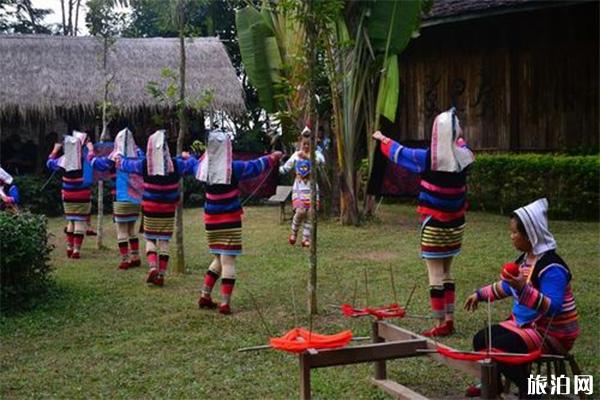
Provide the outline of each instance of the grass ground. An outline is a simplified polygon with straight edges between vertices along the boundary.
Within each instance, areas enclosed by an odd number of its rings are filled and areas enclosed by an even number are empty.
[[[196,302],[203,274],[209,263],[200,209],[186,210],[185,225],[188,274],[168,276],[165,288],[148,287],[144,282],[145,268],[118,271],[113,224],[107,227],[107,250],[97,251],[89,237],[84,245],[83,259],[76,262],[66,259],[63,249],[60,218],[49,221],[56,248],[52,256],[57,288],[50,299],[32,312],[0,319],[0,398],[126,398],[271,399],[298,398],[298,365],[294,356],[274,351],[239,353],[236,348],[266,343],[268,337],[251,298],[255,298],[273,333],[279,336],[297,323],[309,326],[305,311],[308,268],[307,250],[287,245],[288,225],[278,225],[278,208],[248,207],[244,224],[245,255],[238,260],[237,284],[233,302],[235,315],[228,317],[197,309]],[[366,319],[347,320],[328,305],[352,301],[355,283],[358,282],[357,303],[364,303],[364,271],[368,271],[370,304],[380,304],[393,302],[388,269],[392,267],[401,304],[415,283],[419,285],[410,306],[410,313],[425,315],[428,311],[426,272],[418,254],[418,226],[413,207],[401,205],[385,205],[380,208],[380,221],[359,228],[343,227],[332,221],[319,224],[319,314],[314,321],[314,330],[328,334],[350,327],[357,336],[369,335],[370,325]],[[462,310],[462,301],[477,287],[496,278],[502,263],[516,256],[509,242],[506,217],[470,212],[462,254],[455,260],[454,273],[457,284],[457,334],[442,342],[469,350],[472,335],[486,323],[485,307],[470,315]],[[584,371],[600,380],[599,336],[600,308],[598,304],[599,274],[598,223],[551,221],[560,253],[572,268],[582,333],[573,351]],[[388,362],[390,377],[432,398],[457,397],[471,379],[421,357]],[[384,399],[388,396],[370,386],[371,364],[313,370],[313,397],[325,399]],[[493,320],[498,321],[509,313],[510,300],[493,305]],[[427,327],[423,321],[404,319],[397,324],[419,332]],[[296,316],[291,295],[296,298]]]

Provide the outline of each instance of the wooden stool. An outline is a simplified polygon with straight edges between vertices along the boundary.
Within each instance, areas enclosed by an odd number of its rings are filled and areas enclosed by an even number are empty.
[[[550,383],[551,379],[551,375],[559,376],[562,375],[569,376],[572,378],[576,375],[582,375],[582,372],[573,355],[568,353],[563,356],[565,358],[558,358],[551,356],[542,356],[541,358],[529,364],[529,374],[534,375],[538,375],[546,377],[547,382]],[[510,381],[504,380],[503,388],[505,393],[510,393]],[[588,398],[584,392],[577,395],[581,399]],[[570,370],[569,372],[567,369],[567,363]]]

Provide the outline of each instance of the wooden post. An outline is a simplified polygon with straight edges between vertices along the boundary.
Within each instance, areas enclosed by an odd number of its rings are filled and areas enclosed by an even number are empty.
[[[310,400],[311,398],[310,363],[308,353],[304,352],[299,355],[300,379],[300,400]]]
[[[374,379],[383,380],[387,378],[386,363],[385,359],[380,361],[374,361]],[[380,343],[386,341],[379,336],[379,325],[377,321],[372,322],[372,335],[373,343]]]
[[[280,224],[284,224],[285,222],[285,201],[281,202],[280,203]]]
[[[497,364],[491,360],[487,359],[480,362],[481,370],[481,399],[490,400],[497,399],[498,395],[498,375]]]

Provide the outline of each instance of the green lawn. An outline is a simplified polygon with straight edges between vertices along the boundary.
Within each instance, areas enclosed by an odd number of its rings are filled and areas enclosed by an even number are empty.
[[[309,253],[298,246],[291,248],[287,243],[288,225],[278,225],[278,208],[247,207],[244,229],[245,255],[238,259],[237,282],[233,300],[234,316],[225,317],[213,312],[198,310],[196,303],[204,271],[210,262],[203,231],[201,209],[186,210],[186,250],[189,274],[168,276],[164,288],[148,287],[144,282],[145,268],[119,272],[113,225],[107,225],[108,250],[94,251],[93,238],[85,240],[83,258],[76,263],[65,258],[61,219],[51,219],[50,226],[57,247],[52,256],[57,289],[51,299],[30,313],[0,319],[0,398],[116,398],[281,399],[298,397],[298,365],[295,356],[274,351],[239,353],[238,348],[266,343],[268,336],[251,299],[255,298],[273,332],[278,336],[294,326],[295,320],[292,296],[295,292],[299,324],[309,326],[305,311]],[[380,222],[358,228],[342,227],[332,221],[319,224],[319,314],[314,321],[314,330],[329,334],[350,327],[357,336],[369,335],[370,325],[367,319],[347,320],[329,306],[351,301],[358,280],[358,302],[364,302],[364,269],[368,271],[370,304],[393,302],[388,269],[393,267],[399,300],[403,304],[415,282],[419,284],[408,313],[424,315],[428,310],[426,270],[418,254],[418,222],[412,206],[386,204],[379,209]],[[486,323],[485,306],[472,315],[462,311],[462,302],[473,289],[496,278],[503,263],[516,255],[509,241],[506,217],[474,212],[469,214],[462,255],[455,260],[454,273],[457,284],[457,334],[443,342],[469,350],[472,335]],[[573,350],[583,370],[600,380],[599,337],[600,307],[598,302],[599,276],[598,223],[551,221],[551,228],[557,239],[560,253],[569,264],[574,274],[573,284],[583,333]],[[389,361],[390,377],[433,398],[460,395],[471,379],[424,358]],[[357,365],[313,371],[313,397],[332,399],[384,399],[388,397],[370,385],[372,365]],[[493,320],[497,321],[509,314],[510,300],[493,305]],[[428,326],[422,320],[404,319],[397,324],[419,332]]]

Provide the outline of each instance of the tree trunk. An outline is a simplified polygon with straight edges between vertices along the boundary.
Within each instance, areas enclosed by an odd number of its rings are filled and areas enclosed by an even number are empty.
[[[109,44],[108,37],[103,37],[103,55],[104,83],[104,88],[102,108],[102,129],[100,137],[100,143],[110,139],[108,129],[108,112],[107,108],[108,104],[108,97],[111,79],[108,76],[106,70]],[[97,225],[96,248],[101,250],[103,247],[103,218],[104,204],[103,200],[104,196],[104,183],[101,179],[98,183],[98,195],[97,202],[98,206]]]
[[[358,201],[356,195],[355,184],[356,178],[353,172],[342,172],[340,190],[341,188],[340,199],[340,218],[343,225],[358,225],[359,220],[358,205]]]
[[[178,108],[179,128],[179,133],[177,141],[177,155],[181,155],[183,148],[185,138],[188,133],[188,126],[185,103],[186,62],[185,39],[183,29],[180,29],[179,35],[180,47],[179,85],[179,99],[180,103]],[[181,200],[178,205],[176,215],[176,249],[177,259],[174,270],[178,273],[185,273],[185,267],[184,239],[183,224],[183,178],[180,181],[182,195]]]
[[[81,0],[77,0],[75,11],[74,33],[74,34],[72,35],[77,36],[78,32],[78,19],[80,6]]]
[[[68,0],[68,24],[67,29],[68,35],[72,36],[73,34],[73,2],[76,0]]]
[[[308,8],[308,21],[306,28],[308,43],[308,80],[307,85],[308,99],[308,118],[314,118],[315,124],[310,135],[311,149],[310,157],[311,165],[310,181],[311,195],[311,203],[309,216],[312,228],[311,232],[310,255],[310,273],[308,287],[309,296],[308,303],[309,315],[317,314],[317,218],[317,214],[316,210],[317,202],[317,179],[318,169],[316,163],[316,155],[315,155],[318,130],[318,116],[315,103],[315,92],[314,81],[316,77],[315,69],[316,57],[317,34],[312,4],[312,0],[307,1]]]
[[[64,0],[61,0],[61,5],[62,21],[63,35],[67,36],[66,18],[65,11],[65,7]]]

